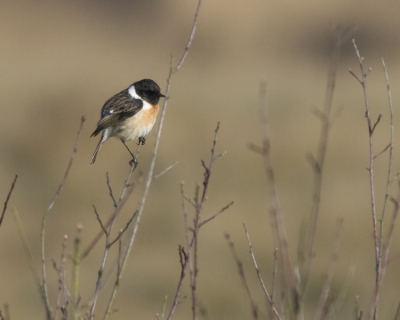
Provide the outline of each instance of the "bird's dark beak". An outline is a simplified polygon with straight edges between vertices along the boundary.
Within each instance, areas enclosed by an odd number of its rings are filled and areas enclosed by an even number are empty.
[[[159,96],[160,97],[164,97],[166,96],[160,93]]]

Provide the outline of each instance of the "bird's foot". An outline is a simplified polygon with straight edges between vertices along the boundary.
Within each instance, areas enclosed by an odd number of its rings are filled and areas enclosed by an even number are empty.
[[[135,156],[129,163],[130,166],[133,166],[133,170],[135,170],[138,164],[138,162]]]
[[[136,145],[144,145],[146,141],[145,137],[139,137],[138,140],[139,138],[139,143]]]

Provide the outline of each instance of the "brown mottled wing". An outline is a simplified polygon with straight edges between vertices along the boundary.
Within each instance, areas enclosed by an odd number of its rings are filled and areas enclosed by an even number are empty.
[[[91,136],[95,136],[105,129],[115,125],[119,122],[133,116],[141,110],[143,106],[142,100],[133,98],[129,95],[128,90],[124,90],[109,99],[104,105],[101,112],[101,118],[97,125],[96,129]]]

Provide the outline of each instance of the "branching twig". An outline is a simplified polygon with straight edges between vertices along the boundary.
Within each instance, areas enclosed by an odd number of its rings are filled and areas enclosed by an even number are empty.
[[[368,314],[366,319],[369,320],[373,318],[376,314],[376,310],[380,289],[383,283],[384,278],[388,263],[389,255],[389,251],[393,235],[394,228],[396,223],[399,209],[400,197],[400,191],[397,199],[391,198],[391,200],[394,204],[394,208],[391,221],[390,221],[388,233],[387,234],[385,240],[382,245],[382,250],[379,278],[375,288],[374,293],[370,305]]]
[[[149,169],[145,181],[143,195],[139,203],[137,217],[128,234],[126,243],[121,258],[121,276],[124,269],[136,236],[138,228],[140,223],[146,200],[154,174],[154,168],[160,142],[161,135],[169,98],[172,75],[180,69],[185,61],[192,42],[193,41],[197,25],[200,8],[203,0],[199,0],[196,11],[191,32],[183,54],[176,67],[175,68],[172,64],[173,59],[171,59],[171,64],[167,81],[165,94],[166,98],[163,103],[155,143]],[[115,286],[113,291],[113,295],[116,294],[117,287]]]
[[[314,317],[315,320],[323,319],[322,315],[325,307],[328,300],[329,293],[331,288],[331,285],[335,270],[337,262],[339,249],[340,244],[341,234],[343,230],[343,219],[338,219],[333,244],[333,249],[332,249],[330,261],[327,269],[326,276],[321,292],[320,298],[318,303],[316,309]]]
[[[0,217],[0,227],[3,221],[4,217],[7,207],[8,203],[12,193],[15,186],[16,181],[18,177],[18,174],[16,174],[12,184],[9,192],[6,199],[2,213]]]
[[[268,301],[268,306],[269,306],[271,310],[279,320],[281,320],[281,318],[276,309],[274,305],[274,302],[271,295],[268,292],[260,273],[253,250],[253,248],[247,228],[246,223],[243,224],[244,227],[248,243],[250,254],[260,283],[262,287],[266,297]]]
[[[106,183],[108,187],[109,190],[109,194],[113,202],[114,209],[115,208],[117,207],[117,203],[113,194],[113,191],[111,186],[108,171],[106,174]]]
[[[66,182],[68,176],[75,156],[77,152],[77,149],[83,125],[86,119],[82,115],[80,125],[71,156],[66,170],[63,178],[56,192],[47,209],[44,213],[42,217],[41,234],[41,248],[42,278],[42,282],[41,286],[43,294],[42,294],[44,306],[46,311],[46,316],[47,320],[51,320],[51,314],[50,305],[47,287],[47,277],[46,273],[45,256],[45,225],[47,216],[50,211],[53,207],[57,198]]]
[[[369,165],[368,172],[369,170],[370,192],[371,210],[373,229],[373,234],[375,246],[375,269],[376,271],[375,288],[377,288],[379,280],[379,276],[381,267],[381,256],[379,238],[377,230],[377,218],[375,198],[375,187],[374,164],[373,135],[375,126],[376,125],[372,125],[369,102],[367,94],[367,86],[366,82],[367,74],[365,71],[363,63],[363,59],[354,40],[353,39],[353,44],[357,55],[361,74],[361,78],[357,78],[362,87],[364,99],[365,107],[365,116],[367,120],[368,131],[369,135]],[[350,73],[354,76],[354,74],[350,69]],[[374,316],[376,313],[376,309],[375,307]]]
[[[272,223],[273,224],[277,234],[277,242],[279,246],[282,259],[283,269],[283,273],[287,289],[290,295],[290,303],[293,304],[291,308],[296,315],[300,310],[299,294],[289,254],[287,237],[282,214],[280,208],[280,204],[276,186],[274,170],[273,169],[270,150],[271,144],[269,132],[269,127],[267,114],[266,91],[266,83],[262,80],[260,83],[260,116],[263,134],[262,137],[263,142],[262,154],[264,159],[265,167],[269,189],[269,193],[272,203],[270,211]]]
[[[225,233],[225,238],[231,250],[232,255],[236,264],[238,268],[239,275],[242,281],[242,284],[246,292],[250,305],[253,319],[256,320],[259,318],[258,315],[258,308],[253,298],[243,269],[243,264],[238,255],[235,249],[234,244],[230,237],[229,233]]]
[[[175,311],[177,305],[179,301],[180,291],[186,274],[185,271],[189,264],[190,284],[192,299],[192,318],[193,320],[197,319],[197,296],[196,292],[197,288],[197,276],[198,272],[197,261],[197,256],[199,232],[200,228],[226,210],[234,203],[232,202],[213,215],[209,218],[203,221],[202,218],[203,207],[207,197],[207,192],[214,163],[221,155],[215,156],[216,144],[218,138],[219,124],[218,122],[215,132],[211,154],[210,161],[207,166],[204,161],[201,161],[204,171],[204,179],[202,185],[202,191],[199,183],[196,187],[193,200],[186,196],[183,188],[184,184],[182,181],[181,186],[182,206],[185,228],[185,237],[187,249],[187,254],[182,246],[179,247],[179,252],[181,267],[181,272],[180,277],[173,302],[169,313],[166,319],[170,320]],[[188,215],[186,206],[186,202],[188,202],[194,207],[195,213],[193,221],[193,227],[189,227],[188,220]]]
[[[307,221],[304,221],[305,230],[301,230],[299,235],[298,258],[300,266],[301,289],[300,294],[304,294],[308,281],[311,269],[312,260],[314,256],[314,246],[318,220],[320,213],[320,209],[322,190],[322,185],[324,168],[327,151],[329,134],[332,125],[331,121],[332,115],[332,105],[336,82],[336,77],[337,69],[340,58],[341,48],[343,44],[355,31],[355,27],[350,27],[343,30],[337,27],[334,31],[335,41],[330,65],[329,69],[323,110],[319,111],[321,123],[318,148],[316,158],[312,157],[308,157],[312,167],[314,179],[313,184],[313,197],[311,210]]]
[[[97,301],[100,290],[101,289],[102,281],[105,265],[110,247],[116,242],[110,241],[111,234],[116,218],[123,206],[126,202],[133,190],[136,185],[137,180],[129,184],[130,177],[136,167],[132,166],[131,165],[129,173],[125,181],[124,187],[116,208],[115,209],[113,214],[110,218],[105,227],[99,217],[96,211],[95,212],[102,227],[103,231],[106,235],[105,246],[101,263],[98,273],[98,277],[96,282],[96,286],[94,294],[92,303],[89,314],[89,320],[93,319]],[[119,239],[123,232],[118,235],[117,240]],[[128,223],[128,227],[129,225],[133,218],[133,216]],[[109,309],[107,309],[106,316],[108,315]],[[118,260],[118,265],[119,267],[120,260]],[[114,294],[111,295],[114,296]]]
[[[388,146],[379,154],[376,157],[387,150],[389,148],[388,170],[386,184],[384,201],[380,221],[380,230],[379,235],[381,252],[382,252],[383,230],[384,220],[387,202],[389,195],[389,187],[391,179],[392,171],[393,156],[394,140],[394,125],[393,120],[394,122],[393,104],[391,91],[390,86],[388,73],[384,59],[383,60],[383,56],[381,59],[385,74],[387,90],[388,98],[389,102],[390,122],[390,142]]]

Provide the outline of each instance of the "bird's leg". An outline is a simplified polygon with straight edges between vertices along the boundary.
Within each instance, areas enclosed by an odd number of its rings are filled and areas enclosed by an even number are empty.
[[[135,156],[130,150],[129,148],[124,141],[121,140],[124,145],[127,149],[131,155],[132,156],[132,160],[128,163],[132,166],[134,166],[134,170],[137,167],[138,163],[138,162]]]
[[[139,138],[139,143],[136,144],[138,145],[144,145],[146,141],[145,137],[139,137],[138,140]]]

